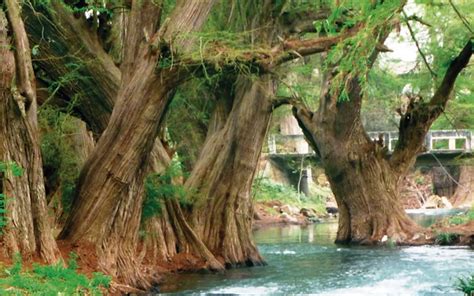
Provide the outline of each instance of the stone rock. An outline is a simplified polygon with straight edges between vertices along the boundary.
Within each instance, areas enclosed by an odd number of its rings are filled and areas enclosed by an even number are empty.
[[[438,205],[439,208],[444,208],[449,209],[453,208],[453,206],[450,201],[449,201],[447,197],[443,196],[440,201]]]
[[[317,178],[317,183],[321,186],[329,186],[329,182],[326,175],[324,174],[320,174]]]
[[[338,212],[338,208],[336,207],[330,207],[326,206],[326,210],[328,214],[337,214]]]
[[[299,208],[295,207],[296,206],[286,205],[282,205],[284,206],[280,207],[280,210],[282,213],[286,213],[290,215],[298,215],[300,212]]]
[[[258,210],[259,209],[255,209],[253,213],[253,219],[256,220],[262,220],[262,218]]]
[[[284,222],[289,223],[298,223],[298,222],[297,218],[293,217],[287,213],[283,213],[280,217]]]
[[[438,207],[441,202],[441,197],[440,197],[437,195],[431,195],[426,201],[423,205],[423,207],[421,208],[428,209],[437,209]]]
[[[316,217],[316,214],[314,210],[312,209],[303,208],[300,210],[300,214],[308,218]]]

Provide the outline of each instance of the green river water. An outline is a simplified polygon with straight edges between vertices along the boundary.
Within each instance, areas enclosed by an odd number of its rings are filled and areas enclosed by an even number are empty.
[[[474,273],[474,251],[466,247],[421,246],[417,247],[342,247],[334,244],[337,225],[336,221],[311,225],[306,227],[297,226],[269,227],[255,231],[254,235],[261,253],[269,265],[262,267],[234,269],[221,274],[178,274],[168,278],[168,284],[163,286],[165,292],[176,294],[273,295],[303,294],[326,295],[463,295],[452,287],[458,276]],[[416,212],[411,214],[420,224],[429,225],[447,212],[430,214]]]

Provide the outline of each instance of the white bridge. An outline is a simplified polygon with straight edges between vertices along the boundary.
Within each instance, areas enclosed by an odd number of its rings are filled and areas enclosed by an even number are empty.
[[[434,131],[429,131],[425,138],[426,153],[442,154],[457,153],[473,153],[473,131],[469,130],[432,130]],[[314,154],[314,152],[306,141],[303,134],[285,135],[278,135],[274,134],[269,136],[268,141],[268,153],[271,155],[309,155]],[[382,131],[378,132],[368,132],[369,137],[375,140],[382,138],[384,143],[388,148],[388,152],[393,152],[394,149],[398,140],[398,132],[392,131]]]

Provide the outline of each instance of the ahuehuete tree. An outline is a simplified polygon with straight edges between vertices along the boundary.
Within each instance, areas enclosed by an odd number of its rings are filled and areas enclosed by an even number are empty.
[[[236,39],[243,43],[245,50],[254,56],[257,52],[280,53],[282,44],[278,37],[285,36],[286,40],[283,45],[294,49],[283,55],[257,59],[256,63],[242,64],[233,71],[227,70],[219,79],[215,88],[216,106],[210,120],[207,135],[199,156],[185,184],[186,189],[192,194],[192,204],[191,222],[194,228],[212,253],[229,267],[247,265],[247,266],[260,265],[263,261],[252,239],[251,230],[253,211],[251,196],[251,186],[258,161],[269,126],[273,110],[282,103],[282,98],[276,98],[277,81],[275,73],[281,64],[295,58],[323,51],[335,43],[339,38],[323,38],[299,40],[305,33],[314,32],[313,20],[328,18],[328,9],[316,6],[306,11],[299,10],[294,7],[289,12],[284,1],[278,4],[273,1],[239,1],[239,6],[234,15],[245,16],[244,21],[230,18],[226,21],[227,27],[234,26]],[[235,6],[235,1],[231,1],[226,5]],[[231,42],[223,40],[221,45]],[[289,41],[290,37],[296,43]]]
[[[7,253],[11,256],[15,253],[19,253],[26,258],[37,256],[48,262],[53,263],[60,258],[59,251],[53,236],[48,215],[45,194],[41,156],[39,144],[35,79],[31,61],[29,43],[20,14],[19,2],[15,0],[7,0],[0,4],[0,137],[0,159],[4,165],[15,165],[21,168],[22,172],[12,173],[7,171],[0,181],[0,193],[5,196],[3,219],[6,223],[2,230],[1,239]]]
[[[169,45],[173,44],[181,52],[185,52],[190,43],[185,39],[174,39],[181,34],[185,35],[198,29],[205,20],[214,1],[178,1],[168,20],[160,24],[161,6],[148,1],[133,1],[128,18],[127,34],[123,42],[123,60],[121,64],[121,79],[114,104],[114,108],[106,129],[100,137],[96,148],[84,166],[77,187],[77,193],[72,209],[60,238],[77,243],[92,243],[97,246],[100,268],[117,277],[120,281],[136,286],[149,286],[149,281],[143,277],[135,255],[143,198],[143,186],[145,175],[149,173],[148,165],[163,113],[171,97],[169,93],[183,78],[183,69],[179,67],[163,69],[159,64],[171,58]],[[221,265],[210,257],[210,265],[218,269]],[[61,5],[57,1],[52,4]],[[74,11],[69,11],[71,17]]]
[[[211,66],[225,66],[229,56],[213,59],[223,55],[219,47],[209,52],[204,61],[186,57],[178,58],[186,50],[174,52],[180,45],[189,46],[183,39],[171,40],[181,34],[185,35],[197,26],[183,21],[180,14],[191,11],[196,23],[201,23],[204,16],[204,6],[209,8],[211,3],[180,3],[165,24],[158,30],[149,18],[140,17],[140,24],[134,22],[141,8],[149,14],[159,15],[160,7],[142,7],[134,2],[128,18],[129,26],[124,44],[124,60],[121,65],[121,88],[132,93],[126,95],[119,92],[115,101],[114,113],[123,108],[115,120],[113,115],[106,130],[101,136],[97,147],[82,173],[74,208],[60,237],[72,241],[91,241],[98,245],[100,251],[111,256],[101,256],[101,262],[111,265],[102,267],[116,275],[115,270],[134,271],[124,261],[118,259],[119,267],[115,267],[116,259],[123,257],[131,260],[135,248],[137,231],[139,223],[144,177],[149,171],[146,167],[149,162],[152,143],[158,131],[164,110],[171,98],[168,94],[180,81],[187,77],[189,70],[204,63]],[[254,50],[240,51],[238,56],[230,56],[232,65],[238,57],[267,71],[270,65],[275,65],[302,55],[325,50],[339,40],[340,36],[330,38],[318,38],[317,40],[297,41],[281,44],[266,54]],[[124,228],[123,233],[132,236],[128,239],[117,240],[118,234],[112,233],[115,228]],[[221,268],[221,264],[209,257],[212,268]],[[136,276],[122,276],[126,282],[132,282]],[[84,33],[79,41],[91,43]],[[130,220],[115,217],[111,214],[126,215]],[[72,18],[63,25],[72,24],[78,21]],[[110,206],[123,206],[127,210],[119,210]],[[112,142],[120,142],[114,152]],[[135,66],[142,67],[136,74],[133,70]],[[185,225],[184,218],[177,216],[181,224]],[[101,71],[97,73],[113,73],[116,71]],[[119,201],[124,199],[134,206]],[[146,92],[139,96],[138,90]],[[130,245],[122,248],[120,243]],[[175,25],[175,16],[180,20]],[[182,29],[174,32],[176,26]],[[154,31],[159,35],[151,37]],[[177,58],[173,64],[171,57]],[[130,91],[134,83],[138,84]],[[113,243],[108,243],[108,239],[112,239]],[[145,30],[141,29],[146,23]],[[70,32],[66,37],[71,38]],[[187,232],[194,237],[191,231]],[[54,7],[59,11],[60,7]]]
[[[418,153],[423,151],[424,138],[434,120],[440,116],[450,98],[456,79],[469,62],[473,48],[473,41],[469,39],[463,49],[450,63],[441,82],[437,85],[430,99],[426,101],[411,101],[406,111],[401,116],[399,126],[399,139],[394,152],[390,155],[383,141],[370,139],[364,129],[361,119],[361,108],[364,95],[364,85],[368,83],[365,76],[377,58],[376,45],[383,41],[395,25],[406,1],[384,1],[383,3],[353,6],[363,17],[359,22],[362,28],[357,35],[341,43],[328,54],[326,70],[318,109],[313,112],[300,104],[296,104],[293,111],[308,141],[320,156],[340,210],[339,227],[336,242],[345,243],[374,244],[389,239],[400,244],[426,241],[426,232],[407,217],[400,203],[398,185],[414,162]]]
[[[29,36],[38,49],[34,57],[39,80],[50,89],[51,96],[43,103],[59,109],[72,110],[73,114],[85,121],[94,134],[96,139],[100,137],[107,126],[115,103],[122,75],[120,69],[126,44],[124,40],[127,20],[130,16],[130,7],[119,5],[118,11],[114,10],[111,20],[101,20],[99,27],[88,25],[89,21],[84,16],[83,11],[101,8],[101,6],[71,7],[59,1],[53,1],[48,5],[38,4],[34,6],[24,5],[23,12]],[[169,260],[178,252],[186,252],[210,262],[214,260],[212,255],[181,217],[179,205],[173,201],[166,199],[161,207],[161,214],[146,221],[140,225],[146,233],[141,254],[136,260],[140,261],[146,257],[147,264],[152,264],[157,260]],[[162,173],[170,163],[170,155],[163,145],[160,138],[156,138],[150,159],[144,166],[144,175]],[[106,46],[107,40],[113,39],[112,45]],[[107,25],[112,22],[111,29],[102,28]],[[221,267],[214,262],[214,268]],[[107,5],[107,9],[114,8]],[[145,197],[140,196],[140,201]]]

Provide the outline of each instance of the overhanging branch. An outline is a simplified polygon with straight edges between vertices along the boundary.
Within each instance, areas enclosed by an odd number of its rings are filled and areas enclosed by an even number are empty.
[[[450,94],[454,86],[455,81],[460,73],[467,65],[472,55],[474,43],[472,37],[459,54],[451,63],[447,70],[442,82],[436,91],[429,104],[436,107],[442,107],[443,109],[449,99]]]
[[[451,96],[452,89],[457,78],[461,72],[467,65],[473,52],[473,42],[471,38],[467,43],[460,53],[451,63],[440,85],[428,103],[424,102],[420,99],[413,98],[409,104],[407,112],[401,116],[399,128],[399,140],[390,160],[390,164],[394,170],[402,174],[407,171],[423,148],[424,139],[432,123],[437,119],[444,109]]]

